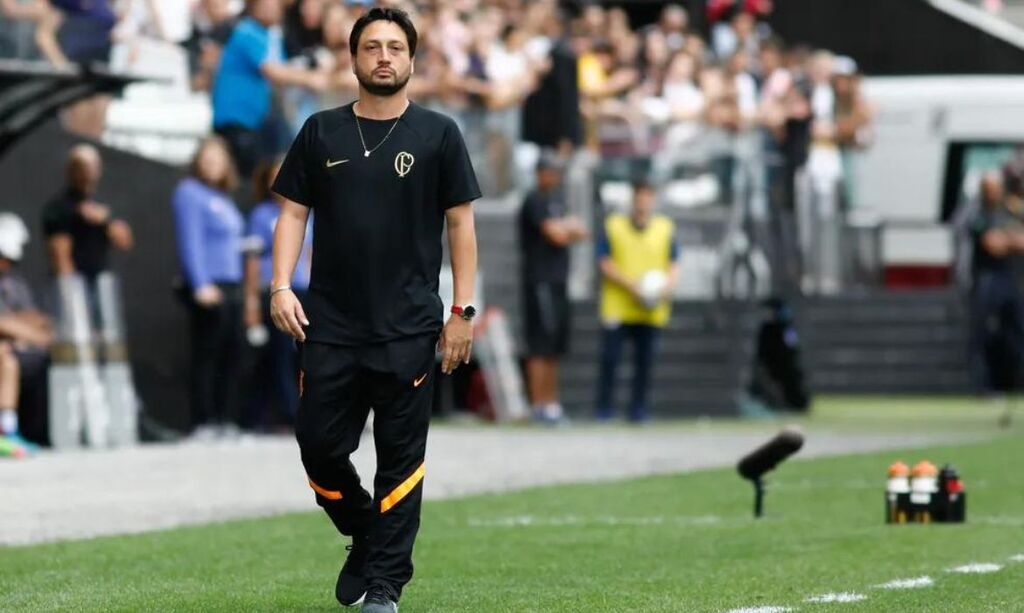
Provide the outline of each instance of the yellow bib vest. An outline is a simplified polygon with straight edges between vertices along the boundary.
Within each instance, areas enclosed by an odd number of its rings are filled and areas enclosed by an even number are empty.
[[[667,217],[654,215],[644,229],[636,229],[628,215],[612,214],[605,220],[605,230],[610,248],[610,257],[625,276],[636,282],[646,273],[653,270],[668,272],[671,262],[671,244],[674,234],[674,222]],[[602,323],[642,324],[663,327],[669,320],[671,309],[671,300],[664,301],[651,310],[636,300],[628,291],[604,279],[601,288],[600,311]]]

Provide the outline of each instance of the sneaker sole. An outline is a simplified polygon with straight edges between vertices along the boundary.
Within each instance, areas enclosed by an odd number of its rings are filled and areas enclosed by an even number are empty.
[[[365,591],[359,598],[359,599],[349,604],[339,603],[344,607],[349,608],[359,606],[364,602],[366,595]]]

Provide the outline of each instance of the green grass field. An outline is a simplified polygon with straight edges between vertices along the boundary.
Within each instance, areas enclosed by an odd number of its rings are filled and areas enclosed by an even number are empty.
[[[716,611],[772,605],[807,611],[1024,611],[1024,562],[1010,559],[1024,553],[1024,438],[1019,427],[988,442],[785,463],[772,477],[765,519],[751,519],[752,489],[730,469],[600,484],[542,488],[515,493],[426,503],[415,557],[418,572],[402,598],[402,613],[426,612],[613,611],[673,612]],[[345,550],[325,516],[314,512],[141,535],[0,550],[0,611],[334,611],[333,584]],[[953,462],[964,476],[970,499],[966,525],[886,526],[881,522],[885,469],[894,458]],[[968,413],[946,406],[943,419],[927,421],[938,427],[997,432],[985,411]],[[890,427],[899,419],[920,425],[936,406],[916,408],[900,401],[905,410],[865,410],[866,419]],[[886,582],[928,575],[935,585],[918,589],[886,590],[873,587]],[[828,593],[858,593],[867,600],[838,604],[807,603],[807,598]],[[989,574],[954,574],[946,569],[970,563],[998,563],[1004,568]],[[831,427],[844,423],[846,412],[835,407],[822,413],[821,423]]]

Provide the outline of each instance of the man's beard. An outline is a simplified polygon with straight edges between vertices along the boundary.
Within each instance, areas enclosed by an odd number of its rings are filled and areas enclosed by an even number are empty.
[[[373,75],[364,75],[361,71],[355,70],[358,83],[367,91],[372,95],[384,97],[393,95],[404,88],[407,84],[411,76],[411,71],[402,77],[396,73],[395,81],[391,83],[378,83],[373,81]]]

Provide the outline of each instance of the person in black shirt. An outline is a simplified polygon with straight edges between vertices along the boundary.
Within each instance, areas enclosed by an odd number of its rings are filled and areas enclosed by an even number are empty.
[[[68,158],[66,187],[45,205],[43,212],[43,228],[53,272],[58,275],[78,273],[91,280],[109,268],[109,249],[129,250],[133,244],[132,231],[125,221],[113,217],[108,206],[98,203],[93,199],[102,175],[102,161],[98,150],[94,146],[82,144],[72,148]]]
[[[112,247],[119,250],[131,250],[134,241],[131,228],[125,221],[114,217],[109,207],[94,200],[102,174],[102,160],[98,150],[90,144],[79,144],[70,149],[66,173],[67,186],[44,206],[42,217],[43,233],[46,240],[48,256],[52,273],[57,277],[80,275],[85,283],[86,295],[92,325],[97,331],[101,326],[97,280],[100,274],[109,270],[109,252]]]
[[[537,167],[537,188],[526,197],[519,215],[519,231],[521,252],[524,314],[524,329],[527,351],[526,367],[528,391],[535,419],[549,423],[559,423],[565,418],[558,398],[558,360],[568,349],[570,325],[570,306],[567,289],[569,269],[569,246],[588,237],[588,232],[580,219],[570,215],[561,190],[562,161],[553,155],[544,154]]]
[[[994,172],[983,177],[981,185],[982,206],[971,226],[974,245],[972,264],[973,276],[972,298],[973,362],[976,384],[981,392],[1000,388],[1014,390],[1019,382],[1020,361],[1024,347],[1024,306],[1014,276],[1011,258],[1024,252],[1024,224],[1008,210],[1001,177]]]
[[[274,238],[270,312],[275,325],[303,343],[300,359],[300,406],[296,429],[302,460],[317,501],[343,535],[352,535],[352,546],[336,586],[336,598],[345,606],[364,598],[363,612],[394,613],[403,587],[412,577],[411,553],[419,523],[427,429],[431,411],[435,347],[442,352],[441,372],[448,374],[470,358],[477,251],[471,202],[481,195],[462,136],[452,119],[408,101],[406,87],[412,72],[418,34],[406,14],[400,10],[374,8],[354,23],[349,47],[360,92],[356,103],[313,115],[301,129],[283,163],[273,188],[284,199]],[[373,409],[377,468],[372,497],[362,486],[348,456],[357,448],[369,410]],[[310,288],[303,304],[288,287],[302,246],[308,215],[315,210]],[[444,325],[438,287],[442,255],[441,233],[446,223],[454,281],[453,314]]]

